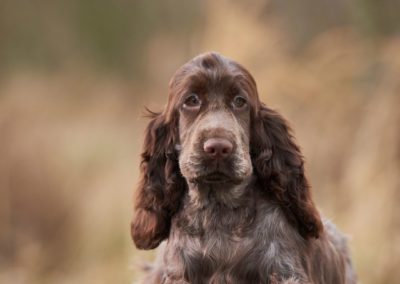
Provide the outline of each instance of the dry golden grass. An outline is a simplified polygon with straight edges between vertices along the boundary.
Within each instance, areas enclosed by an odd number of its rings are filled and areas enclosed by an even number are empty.
[[[163,34],[155,34],[148,43],[145,57],[146,71],[154,79],[135,85],[128,81],[76,66],[52,75],[31,70],[20,70],[6,75],[0,83],[0,265],[0,283],[129,283],[140,274],[137,264],[146,259],[151,259],[154,253],[136,251],[130,241],[131,196],[137,180],[138,159],[146,120],[141,117],[143,105],[159,110],[166,101],[167,83],[175,69],[188,59],[176,38]],[[350,244],[361,283],[398,283],[400,275],[397,265],[400,261],[400,214],[397,203],[400,198],[400,79],[400,38],[390,38],[375,45],[344,28],[329,31],[319,36],[295,56],[291,55],[287,37],[273,17],[267,22],[261,20],[257,5],[248,10],[237,4],[227,5],[226,1],[207,1],[205,24],[193,39],[192,55],[208,50],[216,50],[244,64],[255,76],[263,101],[276,108],[291,121],[304,153],[316,200],[322,212],[351,237]]]

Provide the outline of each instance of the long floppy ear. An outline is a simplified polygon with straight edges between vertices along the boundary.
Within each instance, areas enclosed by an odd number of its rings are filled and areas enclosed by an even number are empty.
[[[262,105],[255,117],[251,143],[252,151],[252,158],[256,174],[261,185],[267,192],[270,198],[280,205],[289,221],[297,228],[299,232],[304,238],[313,237],[318,238],[323,229],[323,227],[319,213],[315,207],[311,195],[310,187],[304,172],[304,162],[299,148],[294,141],[290,128],[284,118],[276,112]]]
[[[150,113],[152,118],[147,127],[144,140],[143,151],[141,155],[140,181],[134,202],[134,218],[131,224],[131,236],[137,248],[142,249],[151,249],[157,247],[159,243],[168,237],[170,229],[172,215],[178,210],[181,196],[186,186],[182,177],[181,177],[175,148],[177,132],[176,122],[172,119],[167,122],[165,114]]]

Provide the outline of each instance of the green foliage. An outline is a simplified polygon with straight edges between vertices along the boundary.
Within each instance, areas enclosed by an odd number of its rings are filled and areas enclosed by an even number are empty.
[[[112,1],[104,0],[38,1],[20,0],[16,1],[5,0],[0,3],[0,59],[2,63],[0,70],[15,68],[19,66],[30,66],[48,69],[59,69],[69,65],[71,61],[79,64],[83,63],[106,72],[115,72],[130,75],[140,76],[143,65],[144,50],[149,39],[154,36],[161,33],[167,33],[181,38],[184,45],[189,43],[184,37],[194,29],[201,10],[198,1],[186,1],[182,0],[174,1],[140,0],[133,1],[119,0]]]

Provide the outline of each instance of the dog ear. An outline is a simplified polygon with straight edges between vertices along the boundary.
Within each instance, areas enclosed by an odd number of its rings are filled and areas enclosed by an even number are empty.
[[[181,177],[175,148],[177,133],[177,127],[174,119],[167,120],[165,114],[159,113],[150,113],[152,118],[147,127],[144,140],[143,151],[141,155],[140,180],[139,186],[136,193],[134,209],[135,211],[134,218],[131,224],[131,236],[137,248],[142,249],[151,249],[157,247],[159,243],[168,237],[170,229],[172,215],[178,210],[180,203],[180,199],[186,186],[182,177]]]
[[[266,190],[271,199],[277,202],[282,208],[290,223],[294,225],[302,236],[306,238],[311,237],[318,238],[323,229],[321,218],[313,202],[309,184],[304,172],[304,162],[298,146],[297,146],[291,133],[292,132],[285,119],[276,112],[262,105],[259,110],[253,122],[254,126],[252,130],[251,144],[253,165],[257,176],[262,188]]]

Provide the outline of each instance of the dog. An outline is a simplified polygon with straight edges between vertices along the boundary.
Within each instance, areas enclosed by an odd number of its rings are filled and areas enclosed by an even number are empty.
[[[304,161],[288,123],[281,115],[260,101],[255,81],[250,73],[238,63],[219,54],[211,52],[197,56],[177,70],[170,83],[168,104],[161,113],[150,113],[151,118],[146,131],[141,159],[141,177],[134,203],[134,218],[131,225],[131,234],[136,247],[140,249],[153,249],[165,240],[159,253],[159,259],[149,271],[144,283],[276,283],[352,284],[357,282],[345,238],[331,222],[322,218],[312,199],[309,183],[304,172]]]

